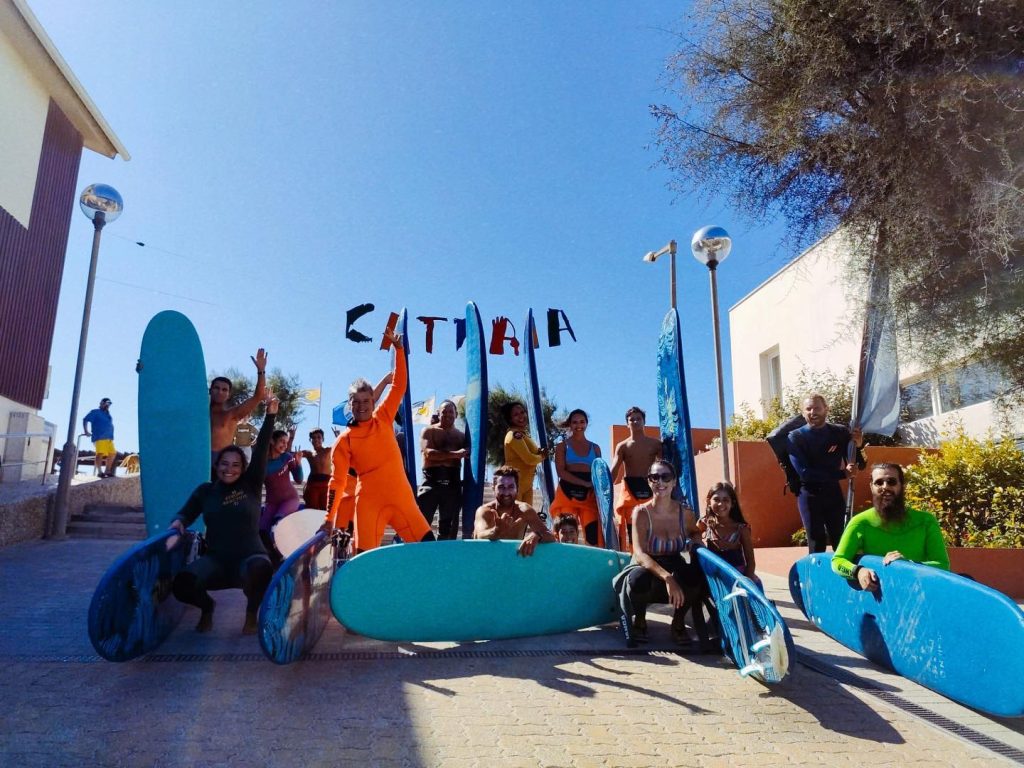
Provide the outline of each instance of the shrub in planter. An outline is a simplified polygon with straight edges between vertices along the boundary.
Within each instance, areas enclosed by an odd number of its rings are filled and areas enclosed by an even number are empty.
[[[981,441],[966,435],[961,428],[934,453],[922,453],[917,464],[907,467],[907,501],[910,505],[931,511],[937,516],[947,544],[958,547],[965,546],[999,548],[1024,547],[1024,454],[1009,438],[989,436]]]

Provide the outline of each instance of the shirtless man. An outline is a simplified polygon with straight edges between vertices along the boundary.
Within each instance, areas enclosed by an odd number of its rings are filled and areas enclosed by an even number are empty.
[[[456,415],[456,405],[450,400],[444,400],[438,409],[439,422],[423,430],[420,443],[423,460],[422,480],[417,495],[417,503],[428,524],[432,524],[435,512],[438,512],[438,536],[441,540],[457,538],[462,501],[462,488],[461,481],[462,461],[467,455],[465,434],[454,426]]]
[[[306,507],[321,510],[326,510],[327,498],[331,469],[331,449],[324,446],[324,431],[318,428],[308,433],[313,448],[312,452],[306,449],[298,453],[309,462],[310,474],[303,492],[303,500]]]
[[[259,348],[255,356],[251,358],[257,370],[256,386],[253,395],[242,403],[233,407],[228,406],[231,395],[231,380],[225,377],[215,377],[210,386],[211,464],[211,474],[213,480],[213,469],[221,450],[232,445],[239,422],[248,417],[257,407],[263,399],[265,391],[267,355],[263,348]]]
[[[617,476],[620,467],[624,468],[623,481],[619,489],[618,502],[615,507],[615,520],[618,526],[620,543],[628,542],[632,547],[632,512],[637,505],[652,498],[652,492],[646,476],[649,468],[654,462],[662,457],[663,444],[660,440],[647,436],[644,431],[646,415],[639,407],[633,406],[626,411],[626,421],[630,431],[629,437],[617,444],[614,450],[615,457],[610,468],[610,474],[613,482]]]
[[[524,557],[532,555],[538,543],[551,543],[556,541],[555,537],[547,528],[535,510],[525,503],[516,500],[518,489],[518,473],[513,467],[503,466],[495,471],[492,482],[495,497],[494,501],[484,504],[476,510],[473,538],[491,540],[522,540],[517,552]]]

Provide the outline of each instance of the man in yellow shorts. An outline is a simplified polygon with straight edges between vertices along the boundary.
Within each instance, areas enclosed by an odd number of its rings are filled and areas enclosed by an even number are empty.
[[[108,398],[102,398],[98,408],[91,411],[83,418],[83,431],[85,435],[90,437],[94,444],[95,458],[95,466],[100,468],[99,477],[104,478],[114,477],[114,464],[116,457],[116,451],[113,440],[114,432],[112,416],[109,411],[112,401]]]

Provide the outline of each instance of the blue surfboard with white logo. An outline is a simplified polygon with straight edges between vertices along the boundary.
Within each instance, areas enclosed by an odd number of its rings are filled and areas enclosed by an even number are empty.
[[[478,309],[473,302],[468,302],[466,310],[466,389],[465,410],[467,447],[469,452],[464,462],[462,523],[463,539],[472,538],[476,510],[482,505],[485,482],[487,433],[488,429],[488,392],[486,347],[483,326]]]
[[[677,310],[672,308],[664,318],[659,339],[657,354],[658,407],[661,436],[667,456],[676,469],[681,500],[692,510],[699,510],[698,494],[684,369],[680,327]]]
[[[527,405],[532,434],[536,437],[537,447],[545,451],[550,449],[544,414],[542,392],[539,379],[535,352],[533,341],[536,335],[536,328],[532,308],[528,313],[523,344],[526,370],[526,383]],[[545,508],[549,507],[554,500],[555,490],[554,472],[550,458],[545,458],[539,465],[543,492],[546,503]]]

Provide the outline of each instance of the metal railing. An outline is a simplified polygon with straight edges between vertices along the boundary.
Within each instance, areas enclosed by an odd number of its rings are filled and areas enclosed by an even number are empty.
[[[8,468],[30,466],[40,464],[44,464],[44,469],[41,475],[40,485],[45,485],[47,476],[46,466],[53,454],[53,447],[54,435],[47,432],[40,433],[0,433],[0,441],[4,441],[6,448],[6,441],[11,438],[20,439],[25,439],[35,437],[45,437],[47,440],[47,448],[43,459],[35,461],[12,462],[6,463],[0,469],[0,473],[4,469]]]

